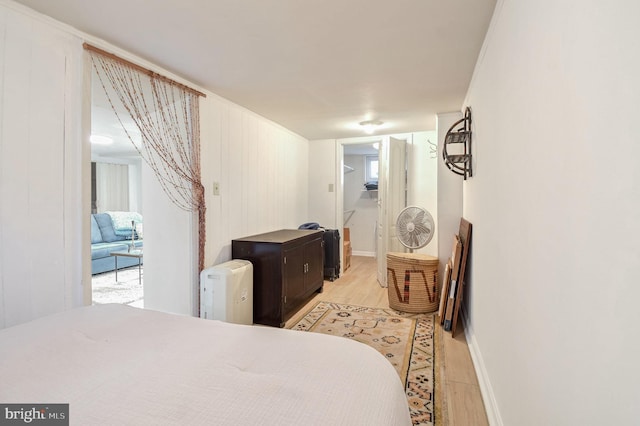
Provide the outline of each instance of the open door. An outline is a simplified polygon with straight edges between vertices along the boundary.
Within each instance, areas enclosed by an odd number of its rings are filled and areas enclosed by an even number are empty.
[[[399,241],[397,237],[396,224],[396,219],[401,210],[406,207],[407,199],[407,190],[406,141],[390,137],[389,142],[387,181],[387,214],[386,221],[388,228],[388,240],[387,252],[404,252],[405,248]]]
[[[407,198],[407,179],[406,152],[407,141],[393,137],[389,137],[382,146],[380,150],[379,175],[378,214],[376,242],[377,276],[379,284],[383,287],[387,287],[387,267],[386,256],[387,252],[403,252],[404,248],[399,242],[396,236],[396,218],[400,211],[406,206]]]
[[[377,279],[379,284],[383,287],[387,287],[386,255],[387,249],[387,240],[386,213],[386,207],[387,187],[386,183],[388,179],[388,165],[387,163],[389,144],[386,138],[380,146],[379,153],[379,173],[377,206],[378,210],[378,217],[376,225],[376,251]]]

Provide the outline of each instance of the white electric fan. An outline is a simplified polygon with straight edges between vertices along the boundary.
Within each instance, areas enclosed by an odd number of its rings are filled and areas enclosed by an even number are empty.
[[[421,207],[413,206],[408,206],[399,213],[396,222],[396,231],[399,241],[412,252],[427,245],[433,237],[435,230],[435,224],[433,218],[429,212]]]

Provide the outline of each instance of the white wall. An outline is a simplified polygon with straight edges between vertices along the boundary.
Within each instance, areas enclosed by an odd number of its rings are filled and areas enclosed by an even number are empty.
[[[140,213],[144,216],[143,200],[142,179],[142,159],[137,159],[129,164],[129,206],[130,210]]]
[[[0,329],[82,304],[82,242],[90,236],[84,232],[81,197],[82,158],[79,137],[82,75],[81,46],[79,39],[28,17],[4,5],[0,6],[0,126]]]
[[[206,192],[207,212],[207,244],[205,256],[205,265],[215,264],[231,259],[231,239],[285,228],[297,229],[300,224],[313,220],[308,213],[309,167],[309,144],[307,140],[239,106],[210,93],[207,98],[201,101],[202,166],[203,180]],[[220,195],[213,195],[213,182],[219,182]]]
[[[338,185],[341,185],[341,174],[337,174],[336,157],[337,159],[335,138],[326,140],[316,140],[309,143],[309,158],[308,181],[309,185],[308,194],[309,194],[308,201],[309,205],[308,212],[308,222],[316,222],[329,229],[342,229],[342,223],[338,223],[336,219],[336,208],[338,189]],[[343,167],[339,163],[338,167]]]
[[[197,241],[192,232],[193,226],[192,217],[193,213],[182,210],[175,206],[165,194],[152,169],[144,162],[142,168],[142,189],[145,196],[143,202],[144,210],[151,213],[144,216],[144,308],[187,315],[197,314],[197,280],[193,280],[193,273],[197,263]]]
[[[89,284],[90,280],[89,244],[90,180],[90,149],[88,145],[89,111],[83,111],[83,85],[90,74],[83,66],[82,42],[86,40],[185,84],[190,84],[124,51],[9,1],[0,0],[0,90],[2,95],[0,108],[0,328],[81,305],[90,302]],[[230,240],[234,238],[280,228],[294,228],[308,219],[308,141],[277,125],[213,94],[202,100],[202,169],[208,206],[206,265],[230,259]],[[196,312],[197,278],[189,214],[161,206],[162,200],[151,204],[147,192],[157,195],[158,191],[145,182],[144,204],[155,209],[155,219],[145,210],[145,282],[147,307],[187,314]],[[220,196],[212,196],[213,181],[220,182]]]
[[[638,423],[640,368],[639,355],[640,248],[636,237],[640,232],[640,170],[635,163],[640,154],[637,125],[640,96],[639,1],[618,1],[605,4],[599,1],[505,0],[499,2],[466,99],[473,112],[475,175],[464,184],[464,215],[474,224],[470,290],[474,296],[468,311],[471,341],[493,423],[509,425],[629,425]]]
[[[438,142],[437,131],[414,132],[412,135],[408,158],[408,197],[407,204],[425,208],[432,216],[436,224],[436,228],[431,241],[427,246],[414,251],[417,253],[422,253],[438,257],[439,250],[438,243],[439,239],[438,194],[438,167],[441,162],[440,157],[437,151]]]
[[[462,186],[463,178],[449,170],[442,160],[442,151],[446,134],[450,127],[463,116],[460,112],[452,112],[448,113],[442,113],[437,115],[437,137],[438,141],[437,176],[437,213],[439,239],[437,240],[439,257],[439,276],[442,277],[444,266],[451,255],[453,244],[454,235],[458,234],[461,216],[463,215],[463,193]]]

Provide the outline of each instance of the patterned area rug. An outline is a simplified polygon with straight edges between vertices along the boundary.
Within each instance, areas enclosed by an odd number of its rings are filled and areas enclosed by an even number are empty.
[[[139,279],[138,265],[132,267],[118,270],[118,281],[115,280],[115,272],[108,272],[92,276],[92,294],[93,304],[119,303],[120,304],[138,304],[141,306],[143,299],[143,288],[144,278],[143,276],[140,284]]]
[[[290,328],[297,330],[310,331],[350,338],[373,347],[388,359],[395,368],[404,384],[413,425],[436,425],[436,420],[441,410],[436,409],[435,392],[434,314],[406,314],[390,309],[364,307],[326,302],[318,302],[300,321]],[[439,418],[437,424],[442,424]]]

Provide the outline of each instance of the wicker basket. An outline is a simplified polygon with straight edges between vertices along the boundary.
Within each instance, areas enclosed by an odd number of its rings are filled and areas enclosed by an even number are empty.
[[[437,311],[439,304],[439,298],[437,281],[438,258],[424,254],[410,253],[387,253],[387,277],[389,306],[395,310],[412,313],[423,313]]]

